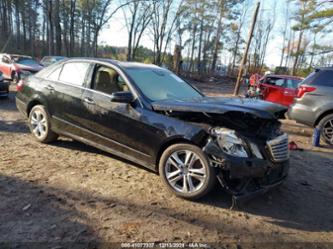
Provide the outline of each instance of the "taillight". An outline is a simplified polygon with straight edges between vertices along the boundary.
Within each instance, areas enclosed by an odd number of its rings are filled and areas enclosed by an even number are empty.
[[[20,80],[19,81],[16,86],[16,90],[19,92],[23,90],[24,85],[24,81],[22,79]]]
[[[297,98],[302,98],[304,95],[306,93],[315,91],[316,89],[315,87],[305,86],[300,86],[297,90]]]

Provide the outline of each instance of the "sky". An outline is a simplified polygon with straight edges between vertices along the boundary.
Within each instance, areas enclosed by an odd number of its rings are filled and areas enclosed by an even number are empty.
[[[288,0],[260,0],[261,4],[260,8],[263,13],[269,17],[273,12],[275,2],[276,4],[276,21],[273,28],[267,48],[265,63],[269,66],[276,66],[280,64],[281,50],[283,41],[282,32],[284,28],[284,21],[283,14],[286,8]],[[107,26],[102,30],[99,39],[99,43],[114,46],[123,47],[127,47],[128,38],[124,15],[124,11],[120,9],[109,22]],[[247,39],[248,33],[251,23],[251,21],[254,11],[256,0],[247,0],[251,5],[251,7],[247,13],[247,21],[246,21],[242,32],[243,38]],[[141,41],[141,45],[151,49],[153,48],[153,44],[152,39],[149,35],[145,34]],[[228,61],[228,51],[223,51],[221,55],[222,63]],[[328,37],[322,37],[323,42],[328,41],[332,38],[333,34]],[[289,12],[292,14],[296,9],[290,8]],[[172,43],[169,50],[173,47]]]

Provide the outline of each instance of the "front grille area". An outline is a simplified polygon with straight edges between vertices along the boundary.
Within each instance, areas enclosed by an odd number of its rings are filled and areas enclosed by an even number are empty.
[[[284,134],[274,139],[267,142],[267,145],[270,153],[274,162],[280,162],[285,161],[289,159],[288,139],[288,135],[286,134]]]

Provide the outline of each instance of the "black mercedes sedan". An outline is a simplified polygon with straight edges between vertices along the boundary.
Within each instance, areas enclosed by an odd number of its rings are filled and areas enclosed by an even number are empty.
[[[168,70],[153,65],[125,62],[104,59],[74,58],[56,63],[21,81],[17,88],[16,103],[18,108],[28,119],[28,124],[35,139],[43,143],[53,142],[60,135],[80,141],[142,165],[158,172],[166,187],[177,196],[193,200],[206,195],[218,181],[237,200],[254,196],[280,184],[287,177],[289,166],[288,136],[281,131],[278,119],[287,110],[282,106],[263,101],[241,98],[219,98],[207,97],[182,79]]]

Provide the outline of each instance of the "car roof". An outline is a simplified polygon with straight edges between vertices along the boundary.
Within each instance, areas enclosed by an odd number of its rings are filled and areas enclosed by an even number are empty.
[[[80,57],[73,57],[75,58],[71,58],[64,60],[67,62],[80,60],[80,61],[84,60],[85,61],[97,62],[108,63],[124,68],[128,69],[131,68],[153,69],[160,69],[162,68],[153,64],[148,64],[136,62],[127,62],[110,59],[102,58],[98,58]]]
[[[319,67],[317,68],[315,69],[317,70],[333,70],[333,67]]]
[[[265,76],[266,77],[274,77],[286,79],[301,79],[299,80],[303,79],[302,77],[287,75],[280,75],[274,74],[270,74]]]
[[[16,54],[8,54],[9,56],[14,57],[28,58],[33,58],[31,56]]]
[[[42,57],[44,58],[68,58],[65,56],[58,56],[47,55],[47,56]]]

